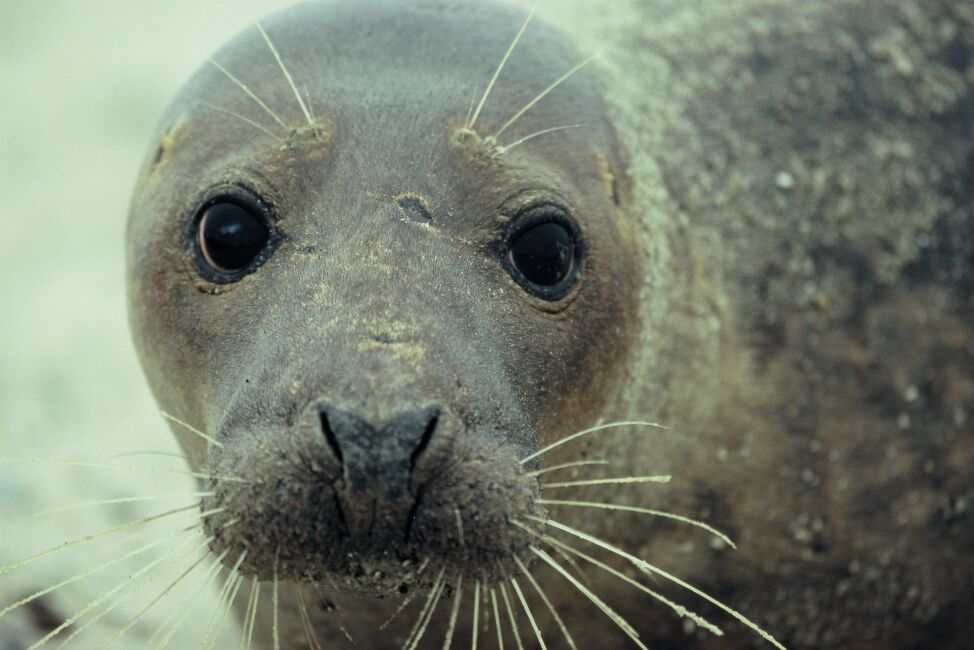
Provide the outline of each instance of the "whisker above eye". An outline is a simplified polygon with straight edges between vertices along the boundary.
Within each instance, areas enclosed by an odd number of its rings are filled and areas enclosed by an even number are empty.
[[[475,110],[472,115],[465,124],[465,128],[470,129],[474,126],[486,101],[506,63],[519,42],[522,36],[535,14],[541,0],[537,0],[508,48],[494,72]]]
[[[279,66],[291,88],[307,121],[309,126],[314,126],[314,121],[307,107],[304,102],[298,89],[291,75],[284,64],[282,59],[278,51],[268,36],[262,25],[258,20],[255,24]]]
[[[252,99],[280,125],[288,134],[292,129],[277,114],[240,80],[212,58],[208,61],[228,78],[232,82],[242,90]]]
[[[507,145],[499,146],[496,149],[497,155],[502,155],[514,148],[537,137],[547,134],[563,130],[575,128],[580,128],[583,124],[571,124],[547,128],[530,134],[519,139]]]
[[[495,140],[521,117],[542,99],[565,81],[576,73],[581,69],[599,57],[601,55],[597,54],[582,61],[552,83],[521,109],[499,128],[491,137]]]
[[[238,113],[208,103],[202,102],[200,105],[215,111],[234,117],[259,130],[273,139],[278,142],[282,142],[281,138],[262,125],[247,117]]]

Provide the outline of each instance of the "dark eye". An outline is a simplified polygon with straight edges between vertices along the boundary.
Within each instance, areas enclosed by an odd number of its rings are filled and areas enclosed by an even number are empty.
[[[521,219],[522,225],[516,229],[507,244],[507,264],[515,279],[529,292],[547,300],[555,300],[564,295],[571,286],[577,273],[579,245],[573,228],[560,217],[560,212],[533,211]]]
[[[199,219],[195,238],[202,262],[218,273],[224,276],[237,274],[251,267],[258,259],[270,240],[270,232],[264,219],[253,211],[234,202],[218,199],[206,208]]]

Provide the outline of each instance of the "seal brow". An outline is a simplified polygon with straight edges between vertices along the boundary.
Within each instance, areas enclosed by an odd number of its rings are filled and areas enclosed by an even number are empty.
[[[303,113],[310,127],[314,125],[314,121],[291,75],[284,64],[278,51],[270,39],[259,21],[255,23],[261,35],[268,46],[292,89]]]
[[[473,114],[467,121],[466,128],[472,128],[476,122],[483,107],[496,81],[507,62],[511,54],[517,45],[540,4],[540,0],[537,0],[511,43],[492,76]]]

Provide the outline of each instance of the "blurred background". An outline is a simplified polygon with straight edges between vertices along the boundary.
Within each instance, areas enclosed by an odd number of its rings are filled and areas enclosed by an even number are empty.
[[[284,0],[237,0],[221,2],[101,0],[0,0],[0,456],[8,459],[0,464],[0,567],[60,543],[192,502],[188,498],[117,504],[65,511],[24,522],[33,514],[60,506],[143,495],[189,493],[196,488],[183,476],[8,462],[11,457],[43,457],[179,468],[182,461],[162,455],[114,457],[123,452],[177,452],[145,385],[127,331],[124,285],[123,235],[130,193],[156,123],[181,83],[224,41],[259,18],[291,3]],[[26,647],[37,638],[37,629],[49,629],[127,576],[115,567],[60,589],[0,618],[0,650]],[[0,575],[0,608],[96,565],[105,558],[121,555],[113,536],[74,548]],[[144,603],[125,602],[87,630],[79,647],[97,647],[132,619]],[[130,632],[120,647],[138,647],[159,626],[172,604],[160,603],[159,610]],[[195,648],[201,634],[189,621],[169,645]],[[166,585],[162,578],[142,591],[149,597]],[[173,531],[172,523],[160,522],[158,530]],[[112,604],[120,591],[100,605]]]

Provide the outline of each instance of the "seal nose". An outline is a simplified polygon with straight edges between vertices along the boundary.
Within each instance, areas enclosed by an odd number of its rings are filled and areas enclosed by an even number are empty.
[[[430,405],[422,409],[400,413],[378,426],[351,412],[342,410],[326,402],[319,402],[316,406],[321,432],[327,445],[342,469],[347,489],[353,492],[375,492],[380,485],[389,497],[397,497],[407,490],[417,466],[439,427],[443,410],[439,405]]]

